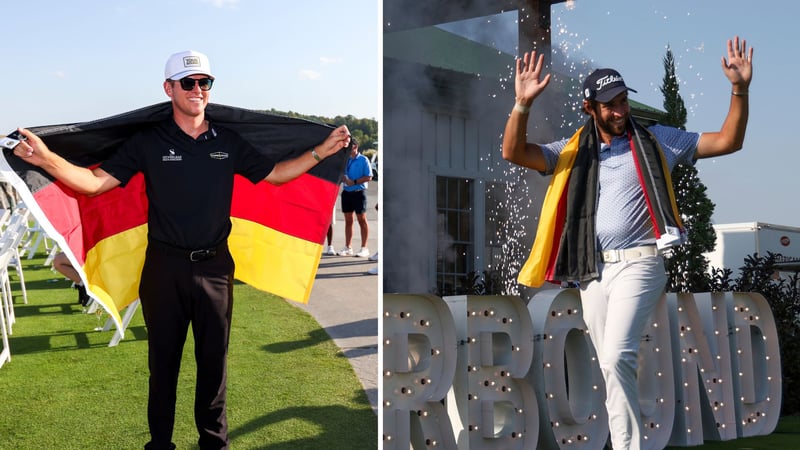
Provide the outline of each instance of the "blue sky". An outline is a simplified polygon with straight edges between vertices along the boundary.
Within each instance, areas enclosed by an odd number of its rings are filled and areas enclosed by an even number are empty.
[[[374,0],[278,2],[257,0],[74,0],[68,1],[30,0],[3,3],[3,49],[4,61],[0,131],[3,135],[18,126],[33,126],[92,120],[168,100],[163,92],[164,64],[170,54],[190,48],[208,54],[216,80],[210,101],[252,109],[275,109],[329,117],[351,114],[363,118],[379,118],[379,76],[378,3]]]
[[[580,59],[590,60],[594,67],[613,67],[619,70],[629,86],[639,91],[630,98],[663,109],[663,96],[659,91],[664,75],[662,59],[669,44],[675,56],[681,95],[688,109],[687,129],[695,131],[717,131],[722,124],[730,101],[730,85],[722,73],[720,58],[726,55],[726,40],[737,35],[746,39],[754,49],[754,75],[750,90],[750,116],[744,148],[734,155],[698,161],[697,168],[701,179],[708,188],[708,196],[716,205],[713,222],[728,223],[756,221],[800,227],[800,208],[797,204],[797,194],[800,190],[800,145],[791,132],[797,129],[798,78],[800,74],[800,60],[797,56],[796,18],[800,15],[800,3],[787,1],[759,3],[741,0],[721,1],[673,0],[669,1],[577,0],[571,10],[562,5],[553,11],[553,40],[562,42],[566,50]]]

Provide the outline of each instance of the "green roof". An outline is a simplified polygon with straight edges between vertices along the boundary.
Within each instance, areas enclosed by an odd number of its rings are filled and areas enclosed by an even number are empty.
[[[468,74],[487,75],[507,74],[512,77],[515,56],[487,46],[434,26],[388,32],[383,35],[383,53],[385,57]],[[629,100],[634,116],[658,122],[665,113],[661,110],[630,99]]]
[[[396,32],[385,33],[383,39],[383,55],[387,57],[460,72],[474,74],[486,73],[495,69],[499,72],[509,71],[515,57],[436,27],[425,27]]]

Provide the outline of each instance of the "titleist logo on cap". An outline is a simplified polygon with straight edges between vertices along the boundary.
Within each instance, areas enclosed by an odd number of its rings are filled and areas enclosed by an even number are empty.
[[[198,67],[202,65],[202,64],[199,57],[195,56],[187,56],[183,58],[184,67]]]
[[[600,78],[596,81],[597,89],[600,90],[605,86],[612,83],[619,82],[624,82],[622,76],[611,75],[607,75]]]

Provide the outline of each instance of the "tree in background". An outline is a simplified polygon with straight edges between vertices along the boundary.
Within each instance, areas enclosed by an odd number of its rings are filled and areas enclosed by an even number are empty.
[[[376,119],[361,118],[357,118],[351,115],[342,116],[338,116],[331,118],[313,115],[308,115],[292,112],[284,112],[276,110],[274,108],[265,112],[272,114],[304,119],[322,123],[339,125],[346,124],[352,135],[358,142],[360,150],[364,152],[371,149],[377,150],[378,143],[378,125]]]
[[[694,166],[680,164],[672,171],[672,181],[678,207],[682,220],[687,231],[688,240],[685,244],[674,249],[671,257],[665,261],[668,275],[667,292],[705,292],[709,290],[710,278],[708,271],[708,262],[702,253],[711,251],[715,248],[716,236],[711,223],[711,218],[715,206],[706,195],[707,188],[700,180]],[[672,50],[668,47],[663,61],[665,73],[660,89],[664,97],[664,106],[666,113],[662,120],[663,124],[685,130],[687,112],[683,101],[679,93],[679,87]]]

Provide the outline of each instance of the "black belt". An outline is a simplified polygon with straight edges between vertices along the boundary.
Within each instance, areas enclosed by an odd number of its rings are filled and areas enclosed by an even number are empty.
[[[185,249],[177,247],[152,239],[148,241],[150,245],[172,256],[183,259],[187,259],[192,262],[198,262],[208,260],[214,257],[225,249],[228,243],[224,242],[215,247],[202,249]]]

